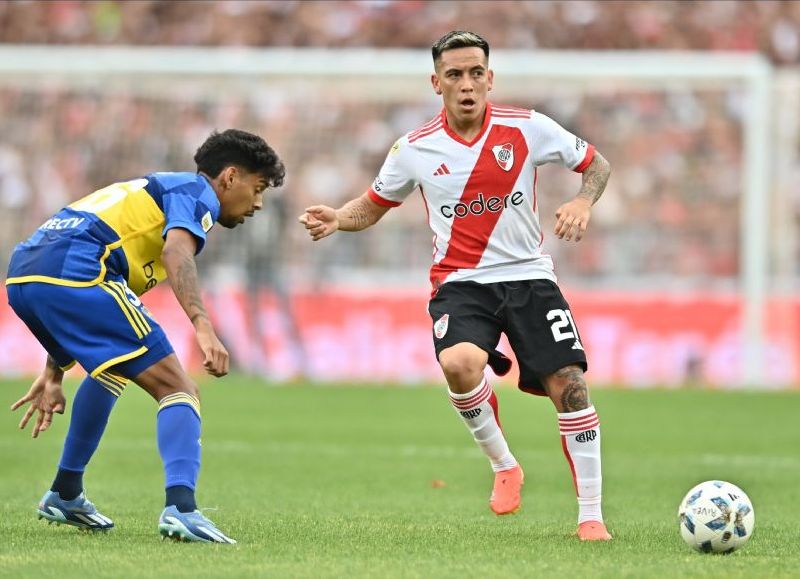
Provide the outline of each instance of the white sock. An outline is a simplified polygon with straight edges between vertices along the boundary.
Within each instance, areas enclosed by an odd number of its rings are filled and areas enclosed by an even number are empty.
[[[602,484],[601,463],[601,438],[598,418],[593,405],[586,409],[569,413],[558,413],[558,421],[563,450],[571,469],[575,486],[579,508],[578,519],[579,524],[590,520],[602,522],[601,499]]]
[[[472,434],[476,442],[489,460],[495,472],[509,469],[515,467],[518,463],[510,451],[498,421],[497,400],[495,394],[485,377],[477,387],[468,393],[460,394],[449,392],[450,400]]]

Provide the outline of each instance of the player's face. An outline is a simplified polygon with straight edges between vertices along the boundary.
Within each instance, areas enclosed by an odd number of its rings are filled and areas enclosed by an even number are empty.
[[[230,167],[224,170],[231,173],[223,175],[225,189],[219,197],[220,201],[220,213],[218,222],[225,227],[232,228],[244,222],[246,217],[252,217],[254,213],[263,207],[263,192],[266,188],[266,180],[260,174],[243,172],[235,167]]]
[[[459,125],[471,125],[475,123],[482,123],[488,94],[492,87],[493,71],[488,69],[488,59],[479,47],[466,47],[444,51],[435,66],[435,73],[431,78],[432,84],[436,93],[442,95],[448,118]]]

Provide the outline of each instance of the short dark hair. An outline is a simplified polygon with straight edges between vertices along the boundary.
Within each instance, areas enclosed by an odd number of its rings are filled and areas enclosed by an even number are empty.
[[[481,48],[488,60],[489,54],[489,46],[488,42],[476,33],[467,31],[455,30],[446,34],[437,41],[432,47],[432,57],[435,64],[443,52],[452,49],[468,47],[476,47]]]
[[[194,157],[198,172],[202,172],[213,178],[217,177],[223,169],[229,166],[237,166],[251,173],[258,173],[266,179],[268,187],[280,187],[283,183],[285,172],[285,167],[275,151],[259,136],[242,130],[234,129],[228,129],[222,132],[214,131],[198,149]]]

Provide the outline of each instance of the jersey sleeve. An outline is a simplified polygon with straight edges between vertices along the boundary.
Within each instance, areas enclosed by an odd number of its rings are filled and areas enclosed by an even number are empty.
[[[371,187],[367,192],[371,200],[384,207],[398,207],[418,185],[413,169],[413,151],[406,138],[404,137],[394,143]]]
[[[538,112],[534,112],[531,117],[529,128],[531,132],[532,151],[531,155],[534,165],[542,165],[548,163],[557,163],[576,172],[583,172],[595,156],[595,147],[582,139],[572,134],[550,118]]]
[[[163,196],[163,207],[165,218],[165,225],[162,232],[162,237],[166,237],[168,231],[175,228],[181,228],[190,232],[195,238],[197,242],[196,254],[200,253],[204,247],[208,232],[214,224],[216,220],[214,209],[204,200],[205,188],[201,182],[189,182],[167,190]]]

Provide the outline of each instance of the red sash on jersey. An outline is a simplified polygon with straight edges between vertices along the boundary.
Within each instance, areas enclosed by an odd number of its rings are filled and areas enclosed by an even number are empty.
[[[516,127],[493,125],[485,141],[478,159],[464,188],[460,202],[467,205],[478,200],[480,193],[484,198],[495,197],[502,198],[513,193],[513,188],[528,157],[528,149],[523,133]],[[430,279],[435,291],[443,283],[449,274],[459,269],[471,269],[476,267],[482,258],[490,237],[503,211],[494,211],[484,210],[478,214],[471,212],[463,217],[454,217],[447,252],[441,260],[433,265],[430,271]],[[513,166],[504,168],[496,158],[493,148],[509,144],[513,145],[513,155],[514,161]]]

